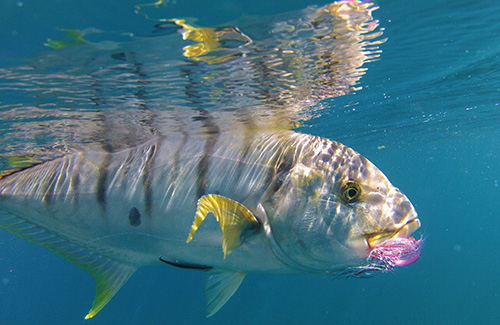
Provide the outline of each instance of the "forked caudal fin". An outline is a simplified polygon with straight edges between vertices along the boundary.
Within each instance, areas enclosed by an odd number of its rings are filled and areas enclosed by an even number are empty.
[[[96,295],[91,309],[84,319],[90,318],[96,315],[111,299],[136,270],[136,268],[107,258],[80,247],[65,239],[48,231],[45,229],[15,216],[3,214],[0,217],[0,227],[28,241],[45,247],[55,252],[76,265],[84,269],[92,275],[96,283]]]

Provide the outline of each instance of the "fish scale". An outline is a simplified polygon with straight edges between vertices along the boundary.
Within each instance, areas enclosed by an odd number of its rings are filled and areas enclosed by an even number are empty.
[[[386,177],[370,162],[351,149],[333,141],[291,131],[261,131],[236,133],[182,134],[159,138],[129,149],[112,153],[92,151],[71,154],[15,172],[0,179],[0,209],[5,213],[0,219],[0,226],[32,242],[45,246],[92,273],[96,281],[96,298],[88,317],[95,315],[138,268],[163,262],[171,265],[209,271],[207,313],[211,316],[226,302],[249,272],[272,273],[308,273],[331,274],[361,264],[366,257],[368,237],[382,242],[416,219],[416,213],[406,197],[390,184]],[[346,202],[343,191],[349,191],[349,198],[357,196],[350,184],[362,191],[359,202]]]

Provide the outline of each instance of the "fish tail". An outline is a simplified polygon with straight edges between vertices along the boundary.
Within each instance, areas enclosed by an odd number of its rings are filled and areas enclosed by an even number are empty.
[[[84,319],[91,318],[99,312],[111,299],[136,270],[136,267],[102,256],[95,252],[70,241],[62,236],[51,232],[38,225],[13,215],[12,214],[0,214],[0,227],[13,234],[32,243],[43,246],[60,255],[72,263],[84,269],[92,275],[96,283],[96,295],[92,307]]]

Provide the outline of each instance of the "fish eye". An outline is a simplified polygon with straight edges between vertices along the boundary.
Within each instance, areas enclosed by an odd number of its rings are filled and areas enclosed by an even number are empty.
[[[349,180],[342,186],[341,191],[341,196],[343,200],[347,203],[352,203],[358,201],[361,194],[361,188],[359,184],[352,180]]]

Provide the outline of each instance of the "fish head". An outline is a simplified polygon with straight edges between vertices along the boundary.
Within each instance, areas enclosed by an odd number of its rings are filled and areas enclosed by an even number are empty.
[[[290,267],[313,273],[333,273],[363,263],[373,247],[377,246],[394,237],[406,237],[420,227],[420,222],[413,206],[409,200],[400,190],[393,186],[387,178],[375,165],[353,150],[337,142],[323,140],[321,145],[313,146],[308,154],[305,147],[286,176],[281,175],[281,186],[269,196],[263,205],[267,215],[268,225],[267,230],[275,255]]]

